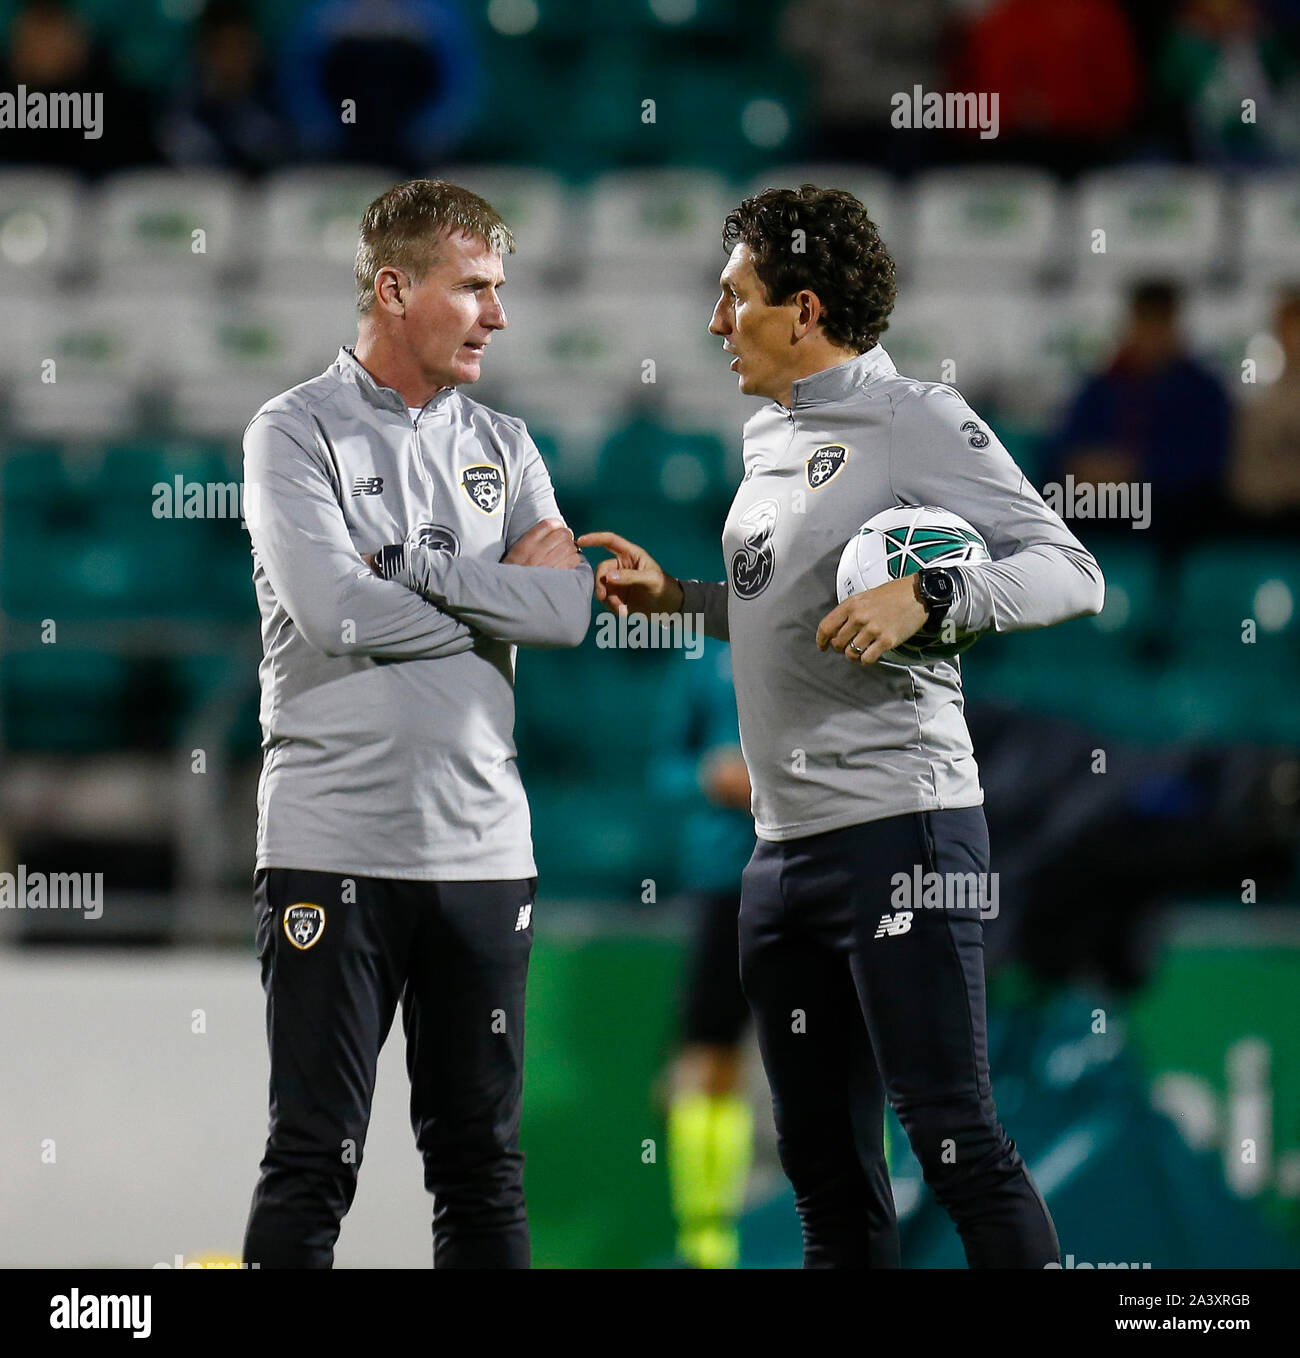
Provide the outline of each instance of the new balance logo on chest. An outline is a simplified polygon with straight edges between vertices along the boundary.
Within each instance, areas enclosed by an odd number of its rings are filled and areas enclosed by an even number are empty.
[[[383,477],[375,476],[358,476],[353,483],[352,497],[367,495],[378,495],[383,491]]]

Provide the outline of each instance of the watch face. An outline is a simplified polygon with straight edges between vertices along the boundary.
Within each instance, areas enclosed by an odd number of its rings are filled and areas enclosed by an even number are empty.
[[[950,602],[953,596],[954,587],[952,578],[943,570],[936,569],[923,573],[920,583],[922,595],[927,601],[938,604]]]

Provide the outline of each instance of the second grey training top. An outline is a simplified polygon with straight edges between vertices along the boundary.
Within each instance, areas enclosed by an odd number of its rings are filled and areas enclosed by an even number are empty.
[[[707,635],[730,640],[742,748],[753,784],[752,806],[758,838],[780,841],[915,811],[982,805],[983,795],[964,714],[959,661],[907,667],[883,663],[863,665],[816,645],[816,626],[837,605],[836,572],[843,546],[871,516],[895,505],[932,505],[959,514],[983,534],[993,562],[956,568],[964,586],[948,613],[958,630],[1006,632],[1039,627],[1100,611],[1105,590],[1099,565],[1030,484],[992,431],[952,387],[903,377],[879,343],[859,357],[794,382],[792,408],[769,402],[744,427],[744,475],[722,533],[727,582],[683,581],[684,612],[702,613]],[[972,653],[971,664],[996,640],[984,639]]]

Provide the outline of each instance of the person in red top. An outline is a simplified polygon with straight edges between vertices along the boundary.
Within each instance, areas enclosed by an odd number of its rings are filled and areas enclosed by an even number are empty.
[[[1000,151],[1008,159],[1040,161],[1062,170],[1082,168],[1110,158],[1131,130],[1141,95],[1137,45],[1128,18],[1113,0],[1001,0],[972,24],[950,88],[999,93]]]

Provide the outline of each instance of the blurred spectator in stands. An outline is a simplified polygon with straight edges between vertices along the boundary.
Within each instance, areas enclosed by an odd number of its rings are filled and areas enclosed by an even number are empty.
[[[480,59],[474,38],[459,9],[444,0],[323,0],[308,9],[281,55],[281,80],[286,108],[295,120],[303,148],[310,156],[368,163],[425,172],[450,155],[477,121],[481,79]]]
[[[1290,533],[1300,532],[1300,286],[1287,291],[1278,306],[1274,326],[1286,364],[1278,380],[1241,409],[1231,471],[1231,488],[1234,502],[1245,515],[1268,526]]]
[[[942,158],[951,140],[943,130],[895,129],[890,122],[892,96],[920,84],[926,92],[943,90],[947,43],[955,32],[952,0],[910,0],[906,5],[887,0],[790,0],[778,27],[780,49],[793,53],[808,77],[815,121],[809,136],[810,158],[869,163],[900,171]]]
[[[1116,0],[1000,0],[972,23],[948,85],[955,90],[998,93],[1000,130],[995,146],[997,159],[1027,161],[1068,173],[1112,160],[1127,149],[1142,92],[1135,32]],[[966,143],[986,160],[990,148],[967,135]]]
[[[1300,57],[1256,0],[1186,0],[1166,41],[1159,68],[1160,87],[1179,109],[1182,139],[1180,150],[1188,158],[1216,164],[1294,163],[1300,156]]]
[[[1188,740],[1156,748],[1114,739],[1089,726],[997,702],[977,701],[967,704],[966,715],[978,756],[991,840],[998,846],[999,920],[985,935],[986,959],[991,968],[1013,958],[1027,964],[1039,980],[1055,984],[1097,982],[1124,994],[1146,985],[1157,957],[1157,912],[1171,902],[1210,895],[1239,897],[1244,878],[1256,882],[1262,899],[1292,896],[1297,886],[1297,836],[1300,832],[1300,751],[1283,744]],[[1104,745],[1108,772],[1081,790],[1079,772]]]
[[[1116,355],[1106,370],[1088,379],[1071,403],[1063,427],[1053,442],[1058,481],[1071,474],[1077,483],[1144,483],[1150,487],[1151,535],[1173,539],[1206,532],[1222,518],[1231,426],[1230,400],[1221,382],[1188,352],[1179,324],[1180,295],[1172,283],[1151,281],[1138,284],[1131,294],[1129,318]],[[1107,524],[1103,519],[1088,528],[1129,530],[1128,522]]]
[[[81,17],[64,0],[27,0],[14,16],[9,29],[7,50],[0,62],[0,88],[15,94],[21,84],[28,94],[72,93],[102,95],[101,135],[88,139],[81,129],[17,128],[0,131],[0,163],[62,166],[92,174],[158,161],[158,154],[150,133],[152,116],[145,96],[116,79],[106,54],[96,44]]]
[[[197,21],[192,67],[185,75],[159,125],[159,139],[167,158],[177,165],[227,167],[249,172],[261,172],[291,157],[295,138],[290,123],[280,113],[260,38],[241,0],[209,0]]]

